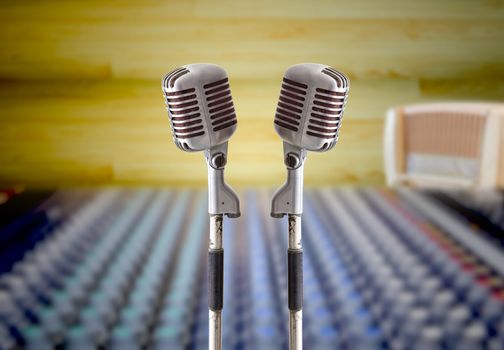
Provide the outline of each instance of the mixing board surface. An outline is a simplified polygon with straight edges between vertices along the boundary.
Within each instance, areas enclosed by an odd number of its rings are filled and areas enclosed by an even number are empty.
[[[0,278],[0,349],[206,349],[208,338],[206,275],[206,253],[208,241],[208,222],[206,192],[193,190],[78,190],[15,196],[0,206],[1,273]],[[410,190],[342,189],[307,190],[303,217],[304,267],[304,341],[306,349],[504,349],[504,226],[500,220],[502,202],[495,200],[490,206],[468,193],[415,192]],[[286,221],[269,217],[271,192],[250,190],[241,193],[243,217],[224,222],[225,276],[223,338],[225,349],[287,349],[287,244]]]

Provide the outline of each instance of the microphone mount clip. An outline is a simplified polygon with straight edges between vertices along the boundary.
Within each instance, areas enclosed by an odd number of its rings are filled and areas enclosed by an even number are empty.
[[[301,215],[303,207],[303,180],[304,162],[306,158],[306,149],[292,145],[284,141],[283,144],[284,160],[287,170],[287,180],[284,185],[275,192],[272,201],[272,206],[271,217],[280,218],[287,214],[292,215]]]
[[[236,218],[240,216],[240,209],[238,196],[230,186],[224,181],[224,168],[227,162],[227,151],[228,141],[206,150],[203,152],[207,162],[208,174],[209,215],[220,215],[224,214],[231,218]]]

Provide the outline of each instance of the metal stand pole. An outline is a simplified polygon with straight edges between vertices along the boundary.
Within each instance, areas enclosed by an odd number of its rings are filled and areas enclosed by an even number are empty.
[[[301,231],[301,215],[288,214],[288,221],[289,234],[288,243],[288,293],[289,315],[289,350],[302,350],[302,317],[303,295],[303,273],[302,254]]]
[[[222,319],[223,297],[223,272],[224,252],[222,246],[222,234],[223,214],[210,215],[210,229],[209,250],[208,261],[209,305],[209,350],[222,350]]]

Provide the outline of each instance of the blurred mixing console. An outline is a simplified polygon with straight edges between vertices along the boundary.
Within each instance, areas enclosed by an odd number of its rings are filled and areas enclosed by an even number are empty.
[[[0,211],[0,349],[206,349],[208,338],[206,260],[208,221],[206,192],[197,190],[68,190],[53,192],[4,193]],[[504,194],[500,192],[449,192],[367,189],[325,189],[307,191],[303,218],[304,266],[304,341],[306,349],[409,349],[435,350],[448,349],[504,349]],[[271,192],[250,190],[241,193],[243,217],[225,221],[225,285],[223,325],[224,349],[287,349],[287,243],[286,222],[269,217]]]

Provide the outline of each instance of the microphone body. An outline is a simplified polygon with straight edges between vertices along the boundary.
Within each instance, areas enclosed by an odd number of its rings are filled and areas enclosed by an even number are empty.
[[[287,169],[287,182],[275,192],[272,201],[271,215],[278,218],[288,215],[288,297],[289,319],[289,350],[302,350],[302,341],[303,273],[301,231],[301,220],[303,196],[303,172],[307,151],[324,152],[329,150],[336,144],[349,89],[349,79],[342,73],[325,65],[309,63],[294,65],[288,69],[283,77],[279,100],[274,121],[274,126],[278,134],[283,140],[284,163]]]
[[[183,66],[167,74],[161,82],[169,117],[173,139],[178,148],[188,152],[203,151],[207,162],[208,174],[208,192],[210,223],[208,259],[208,282],[209,330],[209,350],[222,350],[222,328],[224,254],[222,242],[223,230],[223,215],[234,218],[240,216],[240,208],[237,194],[224,182],[224,169],[227,162],[227,149],[228,141],[235,131],[237,126],[237,120],[229,85],[227,73],[221,67],[211,64],[200,63]]]
[[[170,122],[173,139],[178,148],[186,152],[204,151],[208,166],[209,210],[210,215],[224,214],[230,217],[240,217],[239,201],[235,193],[224,181],[224,170],[227,160],[227,144],[237,127],[237,120],[227,74],[223,68],[213,64],[201,63],[186,65],[176,69],[166,75],[161,82]]]
[[[346,104],[349,88],[349,79],[342,73],[326,65],[307,63],[291,66],[283,77],[280,94],[274,121],[275,130],[284,141],[284,160],[287,170],[287,181],[273,196],[271,216],[276,217],[281,217],[287,214],[301,215],[302,211],[303,168],[306,157],[306,151],[325,152],[334,147],[338,139],[344,108]]]

